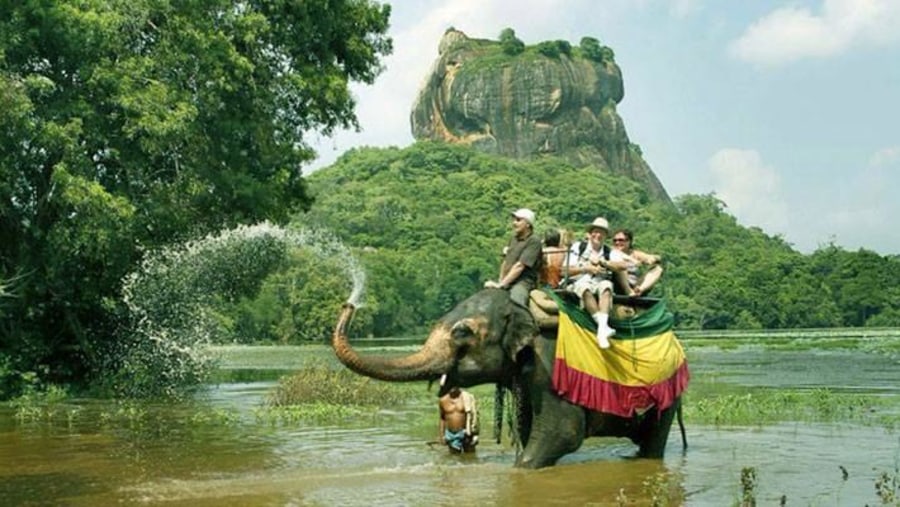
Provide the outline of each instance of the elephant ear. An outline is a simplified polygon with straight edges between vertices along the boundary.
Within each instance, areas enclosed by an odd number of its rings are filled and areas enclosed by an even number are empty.
[[[520,352],[524,349],[533,347],[535,338],[540,331],[529,311],[517,304],[510,302],[508,306],[508,310],[505,317],[507,321],[506,330],[503,337],[503,347],[510,359],[517,363]]]

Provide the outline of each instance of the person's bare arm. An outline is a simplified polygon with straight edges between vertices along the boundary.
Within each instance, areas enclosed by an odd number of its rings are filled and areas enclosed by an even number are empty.
[[[524,270],[526,268],[522,262],[516,262],[505,275],[501,277],[498,283],[501,288],[509,288],[518,278]]]
[[[611,260],[607,261],[601,258],[600,265],[606,269],[613,272],[618,272],[623,271],[627,269],[627,264],[625,260],[621,261]]]
[[[507,263],[505,259],[501,262],[501,264],[498,279],[502,279],[509,271],[511,267]]]
[[[645,252],[638,250],[634,250],[632,253],[632,257],[642,264],[650,266],[658,265],[661,261],[661,257],[658,255]]]
[[[445,442],[445,429],[446,425],[445,420],[445,411],[442,403],[439,401],[439,414],[440,412],[439,421],[439,431],[438,442]]]

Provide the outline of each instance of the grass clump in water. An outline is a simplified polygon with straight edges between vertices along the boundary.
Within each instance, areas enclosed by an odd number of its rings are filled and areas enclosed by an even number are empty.
[[[409,398],[408,388],[398,385],[379,381],[355,374],[345,369],[334,370],[325,366],[312,366],[287,377],[282,377],[273,391],[267,397],[265,409],[256,413],[257,418],[290,422],[303,419],[326,419],[341,418],[375,408],[385,408],[400,404]]]
[[[882,505],[896,505],[900,504],[900,468],[895,468],[893,473],[885,472],[881,473],[875,483],[876,492],[881,501]]]
[[[873,396],[863,396],[853,393],[836,393],[828,389],[807,390],[757,390],[745,393],[719,393],[697,399],[692,397],[685,404],[685,417],[695,422],[722,425],[754,425],[775,423],[785,421],[822,422],[848,421],[894,428],[900,418],[890,410],[890,404],[885,399]]]

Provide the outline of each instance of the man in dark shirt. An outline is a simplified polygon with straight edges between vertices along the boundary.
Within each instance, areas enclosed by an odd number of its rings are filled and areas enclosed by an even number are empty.
[[[512,225],[514,233],[505,250],[505,254],[501,267],[499,281],[487,281],[484,286],[488,288],[497,288],[509,290],[511,300],[527,308],[529,294],[536,286],[542,260],[542,248],[541,241],[533,232],[535,217],[534,212],[526,208],[521,208],[512,213],[513,221]]]

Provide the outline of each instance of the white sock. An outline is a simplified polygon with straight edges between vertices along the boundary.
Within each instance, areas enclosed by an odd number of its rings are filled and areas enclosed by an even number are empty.
[[[608,325],[608,314],[601,312],[595,312],[592,316],[598,325],[597,333],[596,335],[600,348],[605,349],[610,347],[609,337],[615,334],[615,330]]]

